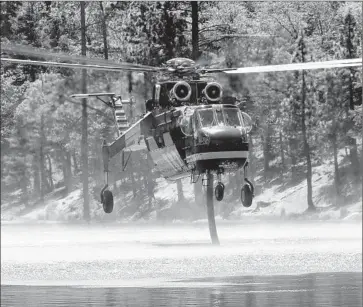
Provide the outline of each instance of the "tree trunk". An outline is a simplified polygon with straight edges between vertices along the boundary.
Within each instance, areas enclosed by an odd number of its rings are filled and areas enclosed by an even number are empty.
[[[65,157],[66,157],[65,161],[67,176],[67,180],[66,184],[67,188],[67,191],[70,192],[72,191],[72,187],[73,181],[71,167],[71,155],[69,151],[66,151],[65,153]]]
[[[102,19],[102,33],[103,37],[104,51],[104,57],[107,61],[108,59],[108,51],[107,36],[107,32],[106,17],[104,13],[104,10],[102,2],[100,1],[99,3],[101,11]]]
[[[347,139],[348,139],[349,151],[349,158],[351,162],[352,168],[354,175],[358,178],[360,174],[360,165],[358,157],[357,143],[355,138],[348,136]],[[354,110],[353,88],[352,71],[352,69],[351,72],[349,76],[349,108],[350,110]],[[351,126],[354,126],[354,122],[351,118]]]
[[[281,130],[279,133],[280,150],[281,157],[282,171],[282,176],[285,170],[285,159],[283,143],[283,138]]]
[[[103,47],[104,59],[107,60],[108,60],[108,47],[107,36],[107,32],[106,15],[105,15],[102,1],[99,2],[101,12],[102,20],[102,29],[103,43]],[[110,83],[107,73],[106,76],[105,75],[107,85],[106,86],[106,90],[108,93],[111,89]]]
[[[143,96],[145,100],[145,101],[149,99],[150,86],[151,82],[150,83],[151,77],[150,73],[146,72],[144,72],[143,75],[144,79]],[[143,112],[146,112],[146,109],[144,104],[143,107]]]
[[[83,98],[82,101],[82,136],[81,145],[82,167],[83,196],[83,215],[84,219],[88,221],[90,219],[89,198],[88,175],[88,126],[87,119],[88,121],[87,106],[87,99]],[[86,35],[85,12],[85,2],[81,1],[81,43],[82,55],[86,57]],[[87,73],[86,69],[82,69],[82,93],[87,93]]]
[[[70,191],[70,179],[72,175],[69,172],[69,168],[67,164],[67,158],[65,150],[62,149],[61,148],[59,153],[62,165],[63,178],[64,182],[65,192],[64,196],[68,195],[68,194]]]
[[[46,175],[45,168],[44,149],[44,143],[45,145],[44,138],[45,138],[44,133],[44,119],[43,115],[41,115],[40,132],[40,140],[39,155],[39,159],[40,179],[40,198],[41,202],[43,202],[46,191]]]
[[[133,90],[133,77],[131,71],[127,73],[128,81],[128,87],[129,99],[131,96],[131,94]],[[135,121],[133,111],[134,105],[129,104],[129,116],[127,116],[127,118],[130,124],[132,125],[136,120]]]
[[[192,15],[192,58],[193,60],[197,60],[199,56],[199,23],[198,2],[196,1],[191,1]],[[194,183],[194,191],[195,201],[197,204],[200,203],[203,198],[202,184],[201,179],[197,181],[199,182]]]
[[[52,164],[51,159],[49,155],[47,155],[48,165],[48,175],[51,192],[52,191],[54,190],[54,184],[52,176],[53,175],[52,172],[53,172],[52,168]]]
[[[72,156],[73,160],[74,170],[73,174],[76,175],[79,173],[79,168],[77,162],[76,154],[74,150],[73,149]]]
[[[254,148],[253,139],[251,134],[249,134],[249,176],[250,176],[249,180],[255,185],[255,180],[254,180],[256,172],[255,160],[254,153]],[[244,181],[244,178],[243,179]],[[240,194],[240,191],[239,192]]]
[[[360,163],[359,163],[357,146],[356,139],[355,139],[347,135],[347,139],[350,153],[349,154],[349,158],[351,162],[353,172],[357,179],[359,177]],[[346,42],[346,47],[348,51],[350,60],[355,57],[354,52],[353,40],[354,38],[353,27],[351,23],[351,19],[349,19],[349,27],[348,34]],[[349,109],[354,111],[353,83],[353,78],[354,70],[351,68],[349,68]],[[353,119],[350,119],[351,122],[349,127],[353,127],[354,125]]]
[[[191,1],[192,13],[192,56],[193,60],[197,60],[199,56],[199,28],[198,30],[199,23],[198,6],[198,2],[196,1]]]
[[[40,179],[39,164],[38,155],[36,154],[33,159],[33,185],[34,191],[36,196],[40,196],[41,191],[40,188]]]
[[[290,137],[289,140],[290,153],[291,161],[291,178],[292,182],[295,182],[297,178],[297,156],[297,142],[296,138]]]
[[[22,174],[20,180],[20,186],[22,193],[22,201],[23,201],[25,206],[27,206],[29,205],[28,200],[29,202],[28,195],[27,179],[26,172],[26,156],[24,153],[24,166],[22,170]]]
[[[362,139],[361,157],[361,193],[362,201],[361,208],[362,210],[363,200],[363,141]],[[363,136],[363,102],[362,104],[361,119],[362,127],[361,131],[362,131],[361,135]],[[363,50],[363,30],[361,33],[361,50]],[[363,88],[363,77],[362,79],[362,90]],[[363,51],[362,53],[362,63],[363,61]],[[363,1],[362,3],[362,12],[363,10]],[[363,74],[363,66],[362,68],[362,76]]]
[[[336,202],[340,201],[339,200],[340,194],[340,177],[338,161],[338,152],[337,141],[337,137],[336,133],[333,133],[331,141],[332,141],[334,156],[334,179],[336,194]]]
[[[301,119],[297,113],[297,107],[298,99],[299,98],[295,97],[290,101],[291,121],[291,125],[288,138],[289,148],[289,156],[291,163],[291,180],[294,184],[298,178],[297,165],[299,154],[298,149],[299,145],[299,141],[297,137],[297,135],[299,128],[298,123]],[[296,84],[298,84],[299,80],[299,75],[297,72],[295,75]]]
[[[270,169],[269,167],[270,157],[270,137],[269,126],[268,124],[264,132],[263,141],[263,147],[264,165],[264,178],[266,182],[269,177],[269,173]]]
[[[307,192],[308,210],[314,210],[315,208],[312,197],[312,167],[310,153],[310,149],[307,138],[307,134],[305,120],[305,94],[306,88],[305,77],[305,73],[303,70],[302,75],[302,97],[301,101],[302,105],[302,111],[301,109],[302,115],[302,132],[303,136],[304,152],[307,162]]]
[[[89,172],[93,175],[92,176],[96,182],[97,185],[101,185],[103,182],[103,178],[102,173],[103,175],[102,168],[102,164],[101,160],[102,153],[101,153],[97,143],[95,142],[94,141],[92,146],[93,148],[93,155],[92,159],[93,163],[92,162],[93,167],[92,172]],[[119,177],[118,175],[117,177],[115,173],[115,183],[118,179]]]

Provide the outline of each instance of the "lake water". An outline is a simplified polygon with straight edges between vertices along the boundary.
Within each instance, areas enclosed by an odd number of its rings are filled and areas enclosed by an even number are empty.
[[[265,223],[219,222],[218,229],[221,246],[213,246],[209,244],[208,224],[204,223],[159,225],[137,224],[106,224],[76,225],[54,224],[2,224],[1,259],[1,306],[291,306],[362,306],[362,223],[297,222]]]

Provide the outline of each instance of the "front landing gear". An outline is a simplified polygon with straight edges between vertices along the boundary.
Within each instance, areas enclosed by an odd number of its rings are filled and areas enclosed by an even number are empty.
[[[224,200],[223,199],[224,195],[224,191],[225,187],[223,183],[221,181],[221,173],[217,173],[218,183],[215,188],[215,196],[217,200],[218,201]]]
[[[215,196],[217,201],[219,201],[223,200],[224,195],[224,191],[225,187],[223,183],[218,183],[215,188]]]
[[[113,210],[114,204],[113,195],[111,191],[107,190],[108,184],[106,184],[104,188],[101,191],[101,196],[100,194],[101,200],[101,204],[102,202],[104,212],[107,213],[111,213]]]

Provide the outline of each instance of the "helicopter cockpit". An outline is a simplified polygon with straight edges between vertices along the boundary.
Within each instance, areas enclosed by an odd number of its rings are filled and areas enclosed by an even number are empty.
[[[182,157],[187,159],[190,155],[202,153],[221,152],[231,151],[232,152],[247,150],[248,146],[248,134],[252,128],[252,121],[250,116],[242,111],[235,105],[221,104],[211,104],[213,105],[191,106],[186,106],[183,110],[183,114],[179,119],[179,125],[184,142],[179,150]]]
[[[231,127],[236,128],[245,134],[251,131],[252,127],[252,122],[251,117],[247,114],[243,112],[237,107],[233,105],[222,105],[211,105],[200,107],[187,107],[184,112],[184,116],[181,117],[180,122],[180,126],[182,131],[185,136],[190,136],[198,130],[205,128],[220,127]]]

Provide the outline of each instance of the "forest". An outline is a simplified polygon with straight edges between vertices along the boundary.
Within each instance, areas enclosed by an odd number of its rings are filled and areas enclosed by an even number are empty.
[[[217,1],[115,2],[33,2],[1,2],[1,44],[14,43],[72,55],[85,55],[90,58],[159,66],[174,57],[188,57],[200,64],[218,67],[238,67],[347,59],[362,57],[362,4],[357,2],[221,2]],[[89,202],[99,202],[99,192],[104,184],[104,177],[101,150],[102,140],[113,141],[116,132],[110,109],[95,99],[87,99],[87,114],[82,113],[82,101],[69,97],[86,89],[90,92],[114,92],[126,98],[133,96],[137,104],[127,110],[131,122],[135,122],[145,110],[145,101],[150,97],[155,76],[150,73],[105,72],[88,70],[86,75],[82,70],[1,63],[1,204],[11,203],[29,206],[43,202],[47,195],[60,190],[63,197],[77,189],[84,189],[83,218],[90,219]],[[341,207],[349,198],[359,197],[362,178],[362,69],[355,67],[241,75],[216,75],[215,79],[223,85],[224,92],[243,101],[243,110],[253,118],[253,128],[250,134],[250,172],[259,194],[275,182],[294,184],[303,178],[307,184],[306,208],[314,211],[316,207],[312,197],[312,174],[314,167],[332,159],[331,171],[332,203]],[[159,175],[153,170],[147,155],[142,153],[133,155],[126,171],[113,171],[118,180],[112,188],[118,190],[121,196],[130,193],[139,201],[126,210],[137,211],[139,206],[150,209],[156,207],[154,194],[157,189]],[[232,199],[239,199],[240,174],[228,174],[228,181],[233,188]],[[177,181],[178,201],[184,200],[182,181]],[[195,200],[199,201],[202,188],[200,182],[194,186]],[[346,163],[341,165],[337,156],[343,150]],[[87,156],[81,148],[86,137]],[[84,123],[85,114],[87,119],[86,136]]]

